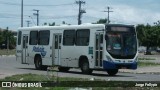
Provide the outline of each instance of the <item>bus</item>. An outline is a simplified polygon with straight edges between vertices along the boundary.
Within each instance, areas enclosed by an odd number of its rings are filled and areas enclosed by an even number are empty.
[[[57,66],[59,70],[60,71],[65,72],[69,71],[70,68],[80,68],[83,74],[91,74],[93,70],[103,70],[107,71],[108,75],[115,75],[117,74],[119,69],[137,69],[137,63],[138,49],[137,36],[135,28],[133,25],[113,24],[83,24],[81,25],[73,25],[51,26],[42,26],[26,27],[22,27],[18,29],[17,43],[16,48],[16,55],[17,61],[21,62],[22,64],[26,64],[35,65],[36,70],[37,69],[44,69],[48,67],[49,66]]]

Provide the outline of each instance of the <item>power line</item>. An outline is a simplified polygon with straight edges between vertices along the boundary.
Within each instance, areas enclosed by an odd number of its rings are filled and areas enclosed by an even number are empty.
[[[51,18],[56,19],[67,18],[71,18],[76,17],[76,15],[72,15],[70,16],[61,16],[53,17]]]
[[[1,16],[21,16],[17,14],[4,13],[0,13]]]
[[[68,18],[76,17],[76,15],[67,15],[69,16],[65,15],[67,16],[62,16],[56,15],[58,16],[54,16],[48,15],[50,16],[45,15],[41,15],[40,18],[43,19],[55,19]],[[20,17],[21,19],[20,14],[15,14],[11,13],[13,14],[9,13],[0,13],[0,18],[7,18],[20,19]],[[24,19],[25,19],[29,18],[27,17],[31,15],[24,15]]]
[[[65,4],[53,5],[24,5],[27,6],[45,6],[46,8],[46,6],[50,7],[55,6],[62,6],[69,5],[73,5],[73,3],[67,3],[69,4]]]
[[[19,17],[15,17],[5,16],[1,16],[0,18],[5,19],[21,19]]]
[[[31,16],[27,16],[30,18],[31,18],[31,19],[34,24],[35,25],[36,25],[32,17]]]
[[[38,4],[40,5],[36,4],[24,4],[24,6],[42,6],[49,7],[60,6],[69,5],[73,5],[75,3],[68,3],[64,4],[53,5],[49,4],[51,5],[42,5]],[[21,4],[20,3],[16,3],[8,2],[0,1],[0,4],[11,5],[17,6],[21,6]]]

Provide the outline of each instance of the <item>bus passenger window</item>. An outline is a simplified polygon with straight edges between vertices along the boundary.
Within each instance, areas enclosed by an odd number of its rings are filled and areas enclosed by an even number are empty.
[[[44,31],[39,31],[39,40],[38,44],[41,45],[48,45],[49,44],[50,32],[49,30],[42,30]]]
[[[75,41],[75,30],[64,30],[63,41],[63,45],[65,45],[69,46],[74,45]]]
[[[21,40],[22,32],[20,30],[18,33],[18,45],[21,45]]]
[[[38,43],[38,31],[31,31],[30,34],[30,39],[29,44],[32,45],[37,45]]]
[[[77,29],[76,38],[76,45],[79,46],[88,46],[89,45],[89,41],[90,33],[89,29],[79,29],[78,31]]]

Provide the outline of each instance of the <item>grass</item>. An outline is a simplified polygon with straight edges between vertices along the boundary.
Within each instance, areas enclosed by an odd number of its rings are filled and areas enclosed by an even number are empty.
[[[138,60],[157,60],[154,58],[138,58]]]
[[[14,49],[10,50],[4,49],[0,49],[0,55],[15,55],[16,54],[16,50]]]
[[[50,80],[47,79],[47,76],[43,75],[32,74],[30,73],[28,74],[22,74],[14,75],[10,77],[6,77],[5,79],[0,79],[0,81],[51,81],[55,80],[58,78],[56,76],[52,76],[50,79]],[[86,81],[89,79],[77,78],[73,78],[63,77],[58,80],[63,81]]]
[[[134,89],[139,90],[151,90],[149,89],[155,90],[159,90],[160,88],[160,87],[151,88],[147,87],[139,88],[141,87],[79,87],[79,89],[77,88],[78,89],[74,89],[77,87],[43,87],[41,88],[0,88],[0,90],[79,90],[83,89],[98,90],[136,90]],[[3,78],[5,79],[0,79],[0,81],[27,81],[25,82],[30,81],[51,81],[47,79],[44,75],[30,74],[20,74],[18,75],[14,75],[9,77]],[[86,81],[83,83],[87,83],[85,82],[89,81],[89,79],[77,78],[72,78],[63,77],[59,78],[59,81],[69,81],[67,82],[72,81]],[[109,85],[114,85],[112,84],[116,85],[115,81],[104,81],[106,82],[102,84],[104,85],[104,84],[106,85],[111,84]],[[54,76],[50,79],[53,80],[57,77]],[[129,83],[134,86],[134,82]],[[96,81],[95,85],[99,84],[101,83],[97,83]],[[121,86],[123,83],[125,82],[121,83]],[[91,80],[90,84],[92,82]],[[117,85],[119,85],[118,83]]]
[[[52,81],[56,79],[54,76],[49,80],[47,78],[47,76],[42,75],[32,74],[28,73],[30,74],[22,74],[14,75],[10,77],[7,77],[3,79],[0,79],[0,81],[27,81],[25,82],[29,81]],[[47,90],[45,89],[50,90],[67,90],[70,88],[66,87],[43,87],[41,88],[0,88],[0,90]],[[66,80],[64,79],[66,78],[61,78],[61,80]],[[76,79],[70,79],[73,80],[79,80],[75,78]],[[65,79],[68,80],[69,78]]]
[[[139,61],[138,64],[139,68],[140,67],[153,66],[160,66],[160,63],[148,62],[143,62]]]

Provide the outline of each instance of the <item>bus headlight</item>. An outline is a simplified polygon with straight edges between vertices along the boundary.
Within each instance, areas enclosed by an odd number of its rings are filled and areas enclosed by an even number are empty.
[[[112,59],[108,56],[106,55],[107,60],[111,62],[112,62]]]

